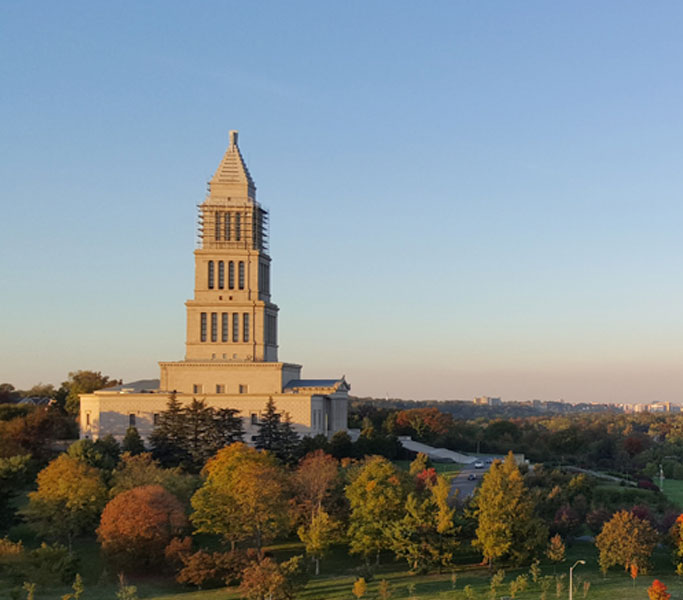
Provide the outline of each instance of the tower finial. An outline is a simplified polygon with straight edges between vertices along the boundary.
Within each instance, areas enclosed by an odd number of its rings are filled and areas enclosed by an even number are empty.
[[[230,147],[237,147],[238,143],[238,131],[236,130],[230,130],[229,134],[230,140]]]

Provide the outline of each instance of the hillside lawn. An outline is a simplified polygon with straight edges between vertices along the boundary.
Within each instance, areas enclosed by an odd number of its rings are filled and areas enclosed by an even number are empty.
[[[665,479],[662,491],[670,501],[677,505],[679,509],[683,509],[683,480]]]
[[[672,600],[683,598],[683,581],[675,576],[668,548],[659,548],[653,558],[654,567],[650,574],[639,577],[634,587],[629,576],[620,568],[612,569],[604,579],[597,567],[597,553],[592,543],[580,542],[569,549],[567,560],[556,569],[558,575],[568,572],[568,568],[579,558],[587,560],[588,565],[578,565],[574,572],[574,599],[583,599],[583,581],[588,580],[591,585],[586,598],[590,600],[612,600],[647,599],[647,588],[656,577],[664,582],[672,593]],[[380,579],[387,579],[391,586],[392,599],[415,598],[427,600],[464,600],[463,587],[470,584],[475,589],[477,598],[481,600],[488,598],[489,584],[489,571],[476,562],[479,558],[469,549],[461,552],[453,572],[458,578],[453,589],[451,570],[442,574],[411,576],[403,563],[392,562],[388,555],[370,583],[365,599],[378,599],[377,588]],[[350,591],[359,572],[362,560],[346,555],[346,547],[339,547],[321,563],[321,575],[311,579],[297,597],[306,600],[355,600]],[[129,583],[137,586],[139,599],[172,600],[237,600],[240,596],[235,588],[198,590],[178,585],[169,576],[149,576],[142,577],[129,577]],[[94,541],[80,543],[76,549],[81,558],[81,572],[86,588],[81,600],[114,600],[117,587],[115,573],[107,574]],[[39,586],[36,600],[58,600],[71,589],[67,586],[51,587]],[[304,552],[300,544],[292,542],[269,548],[279,559]],[[529,589],[516,597],[521,600],[538,600],[541,595],[540,587],[529,580]],[[499,597],[509,595],[508,582],[519,574],[528,573],[526,569],[509,569],[503,588],[499,592]],[[10,582],[0,579],[0,600],[12,599]],[[554,567],[545,562],[541,566],[543,575],[553,575]],[[568,585],[566,576],[561,599],[568,598]],[[554,584],[548,596],[548,600],[557,598]]]

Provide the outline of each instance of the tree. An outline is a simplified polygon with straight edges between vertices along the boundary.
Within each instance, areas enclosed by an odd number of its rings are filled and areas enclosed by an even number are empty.
[[[428,436],[432,438],[447,433],[449,425],[452,421],[452,417],[435,407],[428,408],[417,408],[400,411],[396,418],[396,426],[406,429],[411,429],[418,440],[424,439]]]
[[[73,592],[63,595],[61,600],[79,600],[82,595],[84,591],[84,587],[82,577],[77,573],[75,577],[74,581],[72,585]]]
[[[159,463],[153,459],[151,453],[145,453],[134,455],[124,453],[118,466],[113,472],[111,480],[110,497],[112,498],[124,491],[148,485],[160,485],[177,498],[185,505],[189,506],[190,498],[195,491],[198,484],[197,477],[184,472],[178,467],[166,469],[160,467]]]
[[[364,577],[359,577],[354,583],[352,590],[353,595],[359,600],[366,594],[367,590],[367,585]]]
[[[113,436],[108,435],[100,440],[82,439],[71,444],[66,453],[71,457],[100,470],[105,471],[111,471],[115,468],[119,461],[120,453],[120,446]]]
[[[565,556],[566,548],[561,536],[556,534],[550,538],[546,551],[546,555],[555,565],[565,560]]]
[[[79,395],[84,394],[91,393],[97,390],[103,389],[121,384],[122,380],[111,379],[99,372],[83,370],[68,373],[68,380],[62,383],[62,387],[66,390],[66,394],[65,407],[67,412],[72,415],[77,416],[80,411],[80,404]]]
[[[158,424],[150,436],[150,441],[153,451],[153,456],[165,466],[177,466],[189,460],[189,453],[186,448],[186,441],[189,429],[185,417],[185,410],[175,394],[171,393],[165,411],[159,414]]]
[[[187,430],[185,440],[183,440],[183,444],[191,459],[195,468],[201,468],[204,464],[217,450],[214,446],[215,435],[213,435],[214,423],[214,412],[212,408],[206,405],[206,401],[193,398],[192,402],[186,407],[184,412]]]
[[[315,565],[315,575],[319,575],[319,565],[320,561],[325,555],[331,546],[339,538],[339,524],[330,517],[324,510],[319,509],[308,525],[303,525],[298,528],[297,533],[299,537],[304,544],[306,549],[306,553],[313,558]]]
[[[435,483],[429,486],[426,495],[410,493],[405,504],[405,514],[401,520],[390,525],[391,546],[397,557],[406,559],[413,573],[423,573],[436,566],[446,566],[452,561],[454,549],[460,544],[456,536],[458,532],[453,521],[455,510],[448,505],[450,486],[444,477],[438,477]]]
[[[47,465],[37,476],[38,490],[29,493],[29,505],[22,511],[31,526],[41,535],[58,539],[66,539],[70,549],[72,540],[76,536],[94,529],[101,510],[106,502],[107,490],[97,469],[63,453]]]
[[[273,450],[277,447],[280,437],[280,425],[281,415],[277,412],[275,403],[272,397],[269,398],[266,405],[265,411],[260,418],[257,426],[258,432],[253,438],[254,445],[258,449]]]
[[[118,589],[116,595],[116,600],[138,600],[137,591],[137,586],[128,585],[122,572],[119,575],[119,584]]]
[[[523,563],[535,554],[547,538],[547,530],[539,519],[534,516],[535,508],[516,463],[513,454],[509,453],[504,462],[494,461],[490,470],[484,477],[475,499],[476,506],[474,512],[477,519],[476,539],[474,544],[482,552],[484,559],[492,569],[495,559],[507,558],[515,563]]]
[[[671,598],[671,594],[667,590],[667,586],[658,580],[656,578],[648,589],[648,594],[649,600],[668,600]]]
[[[137,455],[145,452],[145,447],[141,437],[136,427],[132,426],[127,429],[127,431],[121,445],[121,449],[123,452],[127,452],[131,455]]]
[[[14,456],[9,458],[0,458],[0,529],[3,529],[11,524],[14,518],[15,510],[12,501],[20,492],[27,477],[28,466],[31,458],[32,457],[28,454]]]
[[[367,561],[371,555],[375,555],[378,563],[380,551],[391,546],[390,525],[401,518],[405,501],[405,490],[401,479],[401,475],[393,464],[383,457],[374,456],[366,459],[363,465],[359,467],[345,491],[351,509],[349,530],[350,550],[351,554],[362,554]]]
[[[159,485],[148,485],[123,492],[112,499],[104,508],[97,534],[104,553],[113,564],[123,568],[146,568],[161,563],[164,557],[164,550],[174,536],[179,535],[188,524],[183,507],[179,500]]]
[[[295,430],[292,425],[291,417],[289,413],[285,412],[284,417],[281,422],[279,428],[279,439],[273,453],[285,463],[290,464],[296,462],[297,457],[300,456],[299,451],[301,444],[301,438]]]
[[[197,532],[209,533],[219,535],[234,546],[236,541],[252,538],[259,550],[265,540],[272,539],[288,525],[286,485],[283,472],[276,459],[269,453],[256,450],[238,442],[221,450],[206,463],[203,473],[206,479],[191,501],[194,511],[190,517]]]
[[[224,447],[236,442],[242,442],[244,438],[244,430],[243,421],[239,414],[239,410],[229,408],[215,409],[214,420],[214,428],[212,432],[212,444],[215,450],[214,453]]]
[[[331,490],[338,478],[339,468],[337,460],[321,450],[317,450],[306,455],[301,461],[294,474],[293,481],[298,505],[311,521],[318,511],[322,510],[324,503],[328,497]]]
[[[342,430],[335,433],[330,440],[329,444],[329,448],[331,455],[338,459],[340,459],[352,456],[353,450],[353,443],[348,433],[348,432]]]
[[[244,569],[240,589],[243,596],[249,600],[292,600],[295,596],[300,580],[301,566],[301,556],[296,556],[278,565],[273,559],[266,557],[257,562],[253,563]]]
[[[649,565],[649,559],[657,542],[657,534],[649,522],[638,517],[628,511],[622,510],[614,514],[612,518],[604,525],[602,531],[596,538],[596,545],[599,551],[599,564],[604,574],[611,567],[615,565],[622,565],[627,572],[633,564],[642,572],[645,573]]]

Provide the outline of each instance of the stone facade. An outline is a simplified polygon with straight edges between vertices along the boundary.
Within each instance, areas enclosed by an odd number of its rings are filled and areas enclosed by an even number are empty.
[[[189,403],[193,398],[204,399],[213,407],[238,409],[243,419],[248,441],[255,432],[259,416],[269,398],[273,398],[279,411],[289,413],[295,428],[303,435],[332,434],[347,427],[348,385],[344,378],[321,380],[301,380],[301,365],[278,362],[277,325],[278,307],[270,300],[270,257],[268,251],[268,213],[256,200],[256,188],[239,150],[237,131],[231,131],[229,147],[209,184],[209,193],[199,208],[200,246],[195,252],[195,281],[194,298],[186,302],[187,318],[186,355],[183,361],[160,362],[160,379],[135,382],[81,396],[81,437],[97,438],[110,433],[120,439],[130,425],[135,425],[143,438],[147,438],[153,429],[156,416],[163,411],[172,393],[183,403]]]

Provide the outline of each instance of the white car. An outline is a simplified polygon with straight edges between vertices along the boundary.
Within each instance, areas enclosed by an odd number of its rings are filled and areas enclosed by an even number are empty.
[[[478,460],[474,462],[474,468],[479,469],[484,468],[484,463],[480,460]]]

